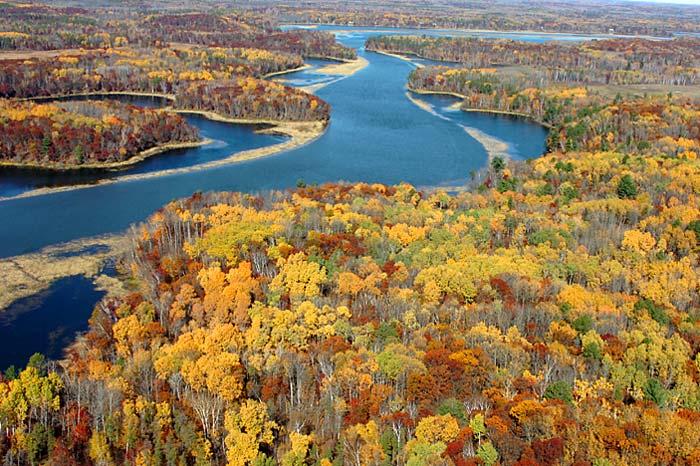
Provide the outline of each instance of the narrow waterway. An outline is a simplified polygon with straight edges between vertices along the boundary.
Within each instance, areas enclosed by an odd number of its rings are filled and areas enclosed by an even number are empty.
[[[389,183],[408,182],[417,186],[458,185],[487,163],[488,155],[484,143],[517,160],[539,156],[544,151],[545,129],[526,120],[481,113],[463,113],[453,109],[454,99],[440,96],[415,96],[425,105],[418,105],[407,96],[405,85],[407,76],[414,65],[399,59],[364,51],[363,44],[368,37],[386,30],[336,28],[339,41],[358,50],[370,62],[366,68],[348,77],[323,75],[313,69],[282,76],[290,85],[328,84],[316,93],[332,105],[331,123],[325,134],[307,146],[269,157],[207,170],[148,179],[114,183],[0,202],[0,258],[36,251],[48,245],[97,235],[124,231],[130,224],[141,221],[168,201],[200,191],[231,190],[252,192],[293,187],[299,179],[309,184],[336,181],[356,181]],[[55,282],[47,292],[14,303],[0,317],[0,340],[13,346],[0,352],[0,368],[13,364],[23,364],[34,351],[43,351],[50,357],[60,357],[64,344],[87,326],[87,317],[100,295],[84,277],[71,277]],[[233,152],[275,143],[280,138],[255,134],[251,127],[216,123],[199,117],[187,116],[204,136],[216,140],[212,145],[158,156],[128,170],[133,173],[193,165],[225,156]],[[71,175],[2,171],[0,175],[0,195],[14,195],[36,186],[71,184]],[[541,41],[556,38],[517,34],[516,39]],[[561,40],[580,40],[580,36],[562,36]],[[407,30],[395,30],[391,33],[411,33]]]

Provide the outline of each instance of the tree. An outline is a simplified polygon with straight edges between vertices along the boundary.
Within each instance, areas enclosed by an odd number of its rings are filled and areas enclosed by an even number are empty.
[[[344,455],[345,461],[349,464],[356,466],[380,466],[385,459],[385,454],[380,443],[380,437],[378,427],[375,421],[370,421],[365,424],[357,424],[346,429],[343,435]]]
[[[617,186],[616,191],[619,198],[624,199],[631,199],[636,198],[638,189],[635,180],[628,174],[624,174],[620,179]]]
[[[492,159],[491,163],[491,167],[496,173],[500,173],[505,169],[506,165],[505,161],[501,156],[497,156]]]
[[[484,442],[478,447],[477,452],[477,456],[483,461],[486,466],[490,466],[494,464],[498,461],[498,452],[492,444],[491,442]]]
[[[456,439],[460,429],[456,419],[449,414],[438,416],[430,416],[422,418],[417,425],[415,434],[418,441],[430,444],[441,442],[445,444],[452,442]]]
[[[557,399],[563,401],[567,403],[571,403],[573,398],[572,389],[571,385],[564,381],[558,381],[549,385],[545,391],[544,398],[551,399]]]
[[[238,409],[226,411],[224,425],[227,433],[224,441],[227,452],[228,466],[250,466],[260,453],[260,445],[272,445],[275,439],[274,432],[278,427],[276,423],[269,419],[267,407],[264,403],[249,399],[242,402]]]

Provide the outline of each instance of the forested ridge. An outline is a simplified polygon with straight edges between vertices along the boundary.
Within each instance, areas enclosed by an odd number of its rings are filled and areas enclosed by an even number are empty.
[[[465,2],[444,1],[440,0],[429,2],[410,0],[398,2],[388,2],[384,0],[367,0],[360,2],[341,0],[312,0],[299,4],[279,4],[266,0],[258,0],[259,4],[269,7],[274,6],[281,20],[296,23],[324,24],[381,27],[467,29],[478,30],[604,34],[646,35],[670,37],[680,32],[696,33],[700,16],[700,9],[695,5],[611,2],[594,0],[564,1],[545,0],[534,3],[528,0],[473,0]]]
[[[409,86],[418,91],[454,93],[464,96],[462,109],[506,112],[530,117],[551,127],[548,138],[549,149],[565,151],[578,150],[607,150],[616,149],[635,150],[642,154],[652,151],[674,154],[697,150],[698,128],[700,113],[697,103],[691,98],[662,96],[648,96],[608,97],[581,87],[556,86],[540,88],[516,85],[507,78],[503,79],[493,70],[478,70],[438,67],[425,67],[413,71],[409,78]]]
[[[459,38],[451,37],[381,36],[368,39],[367,45],[368,49],[388,52],[413,54],[424,58],[441,61],[457,62],[468,68],[485,68],[509,66],[526,66],[531,68],[516,70],[528,74],[531,81],[541,83],[621,84],[625,85],[638,84],[691,85],[700,83],[700,39],[688,37],[662,41],[645,39],[613,39],[585,41],[569,44],[554,41],[541,43],[533,43],[504,39]]]
[[[134,10],[90,9],[70,7],[54,7],[49,5],[1,3],[0,8],[0,50],[27,50],[96,49],[127,46],[142,48],[156,47],[172,43],[231,48],[257,48],[297,54],[307,57],[322,57],[342,59],[355,59],[356,52],[337,43],[332,33],[304,30],[280,31],[264,12],[246,11],[192,12],[164,13],[155,10]]]

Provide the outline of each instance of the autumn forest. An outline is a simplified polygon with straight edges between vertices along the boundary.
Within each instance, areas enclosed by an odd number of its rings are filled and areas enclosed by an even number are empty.
[[[404,90],[414,100],[436,95],[452,96],[453,111],[486,113],[537,123],[547,129],[545,154],[526,161],[491,153],[478,171],[460,174],[459,186],[439,187],[361,182],[306,183],[254,192],[196,192],[172,201],[120,234],[127,247],[114,260],[120,289],[95,303],[86,327],[55,361],[37,353],[25,365],[0,372],[0,462],[7,465],[454,466],[555,466],[700,465],[700,38],[669,32],[697,28],[696,9],[683,16],[672,7],[630,9],[615,2],[609,12],[626,34],[581,41],[532,41],[474,36],[385,33],[391,27],[526,29],[536,27],[552,32],[608,33],[603,19],[547,1],[526,16],[519,1],[503,2],[503,18],[497,21],[489,2],[429,2],[414,9],[389,2],[254,2],[247,6],[163,1],[158,10],[133,1],[133,10],[108,1],[103,7],[0,3],[0,164],[56,169],[112,166],[138,160],[148,149],[202,144],[202,135],[184,117],[191,111],[229,122],[344,124],[333,120],[333,107],[311,90],[273,79],[319,58],[346,65],[358,61],[358,53],[321,28],[281,29],[290,22],[381,27],[359,52],[408,61]],[[167,104],[153,109],[96,97],[123,94],[160,96]]]

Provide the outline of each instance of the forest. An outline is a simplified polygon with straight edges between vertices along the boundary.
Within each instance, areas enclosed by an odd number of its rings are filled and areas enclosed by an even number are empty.
[[[544,85],[551,83],[612,84],[628,85],[633,84],[656,84],[685,86],[700,84],[700,39],[687,37],[664,41],[641,39],[628,40],[624,39],[593,40],[569,44],[555,41],[538,43],[501,39],[482,39],[476,38],[409,36],[382,36],[371,38],[367,43],[368,49],[393,53],[408,54],[433,60],[459,63],[468,68],[493,68],[518,67],[512,70],[513,74],[526,74],[531,81]]]
[[[569,151],[582,149],[591,150],[608,150],[624,148],[644,154],[650,151],[662,151],[674,155],[683,151],[683,144],[678,145],[677,141],[695,141],[700,135],[700,114],[697,104],[690,98],[664,96],[630,97],[617,96],[612,98],[588,90],[584,87],[518,87],[508,80],[501,80],[493,70],[474,70],[439,67],[426,67],[414,70],[409,77],[409,86],[418,92],[441,92],[458,94],[464,98],[461,107],[466,110],[478,110],[511,113],[531,118],[550,127],[548,146],[551,150]],[[695,149],[695,145],[691,143],[688,149]]]
[[[363,465],[574,465],[578,466],[700,464],[700,279],[699,270],[700,109],[695,102],[669,96],[636,97],[623,94],[609,101],[580,87],[529,88],[509,94],[494,71],[432,67],[416,69],[409,79],[411,88],[465,93],[465,108],[517,110],[551,126],[549,153],[524,163],[495,157],[461,194],[417,190],[409,185],[332,184],[257,194],[200,193],[167,205],[130,233],[131,249],[120,265],[131,293],[105,299],[94,308],[89,331],[78,339],[58,364],[34,356],[26,368],[7,370],[0,381],[0,450],[7,463],[96,464]],[[194,84],[193,92],[213,97],[231,88],[201,90]]]
[[[86,164],[111,164],[129,159],[144,149],[161,143],[191,141],[195,135],[179,116],[113,105],[114,118],[105,118],[100,114],[110,110],[106,105],[92,104],[90,109],[82,108],[77,113],[62,103],[55,106],[19,104],[15,100],[83,94],[145,93],[171,97],[175,109],[201,111],[227,118],[273,121],[329,121],[330,105],[313,95],[263,79],[272,74],[298,69],[304,65],[304,57],[327,57],[339,60],[356,58],[355,50],[338,45],[332,34],[304,30],[283,32],[256,13],[229,14],[193,13],[139,15],[119,14],[106,10],[99,13],[78,8],[62,8],[39,5],[4,5],[0,6],[0,48],[7,51],[0,53],[0,98],[15,99],[0,105],[0,119],[11,136],[3,140],[2,160],[16,164],[30,164],[50,168],[64,168]],[[60,139],[60,128],[81,134],[74,140]],[[13,113],[23,112],[32,117],[18,119]],[[149,120],[162,115],[168,115],[160,123]],[[124,117],[127,111],[133,118]]]
[[[318,97],[303,91],[285,86],[274,82],[245,77],[227,81],[203,81],[192,83],[185,87],[181,87],[176,94],[176,107],[184,109],[212,112],[228,117],[245,119],[253,116],[258,119],[277,121],[327,121],[330,117],[330,106]]]
[[[407,465],[699,464],[700,348],[698,251],[700,166],[689,153],[638,153],[621,148],[609,151],[553,153],[524,164],[495,159],[470,191],[455,195],[417,191],[409,185],[329,185],[256,195],[232,193],[200,194],[169,204],[131,232],[132,249],[122,264],[134,287],[131,294],[99,303],[90,320],[90,330],[70,348],[59,368],[35,358],[22,371],[9,370],[0,384],[0,418],[4,431],[2,450],[6,461],[56,464]],[[697,148],[697,138],[682,143]]]
[[[146,150],[168,144],[194,142],[199,139],[198,132],[177,114],[123,104],[113,101],[79,101],[44,103],[19,102],[0,99],[0,164],[26,164],[56,168],[112,164],[126,161]]]
[[[700,102],[675,94],[604,93],[594,85],[662,84],[690,87],[697,82],[698,41],[687,38],[658,43],[642,39],[597,41],[581,45],[521,44],[509,41],[394,37],[371,39],[367,48],[458,62],[456,66],[417,67],[408,77],[409,91],[458,94],[462,110],[513,113],[548,126],[547,154],[524,162],[494,156],[459,189],[416,188],[408,184],[335,183],[253,193],[198,193],[169,203],[127,232],[128,251],[116,264],[125,293],[107,296],[94,306],[87,331],[76,338],[59,362],[34,354],[25,365],[0,372],[0,462],[10,465],[449,466],[555,466],[700,465]],[[339,9],[280,7],[268,13],[264,2],[241,12],[139,15],[108,8],[97,19],[82,9],[0,3],[0,47],[29,55],[0,61],[1,156],[42,163],[67,164],[125,160],[149,145],[198,137],[178,114],[101,101],[42,102],[17,100],[46,95],[128,91],[170,95],[173,108],[264,120],[328,120],[330,107],[318,97],[263,79],[267,73],[298,67],[306,56],[353,54],[328,42],[325,32],[278,30],[272,16],[297,14],[323,21],[372,22],[443,20],[419,8],[389,16],[372,0],[358,13],[348,1]],[[544,1],[540,11],[515,16],[518,4],[503,11],[528,27],[601,28],[601,22],[576,7],[555,24]],[[630,6],[610,7],[622,30],[664,32],[695,20],[690,15],[662,25],[666,6],[656,19],[626,20]],[[452,26],[467,24],[456,7]],[[488,14],[489,21],[509,26],[510,21]]]
[[[338,44],[332,34],[318,31],[304,30],[281,31],[266,13],[253,11],[169,13],[156,11],[117,11],[108,9],[88,10],[81,8],[41,5],[2,3],[0,9],[0,50],[33,50],[96,49],[129,46],[140,48],[147,48],[176,43],[226,48],[258,48],[296,54],[306,57],[320,57],[340,59],[354,59],[356,54],[355,50]]]
[[[670,37],[680,32],[697,32],[697,25],[700,21],[700,8],[696,5],[667,4],[638,2],[632,3],[594,0],[564,1],[544,0],[534,3],[528,0],[506,0],[457,2],[448,0],[419,1],[415,0],[404,0],[400,2],[383,0],[313,0],[297,3],[280,4],[269,0],[256,0],[262,7],[275,8],[281,21],[297,23],[384,27],[464,29],[479,30],[605,34],[644,35]]]

